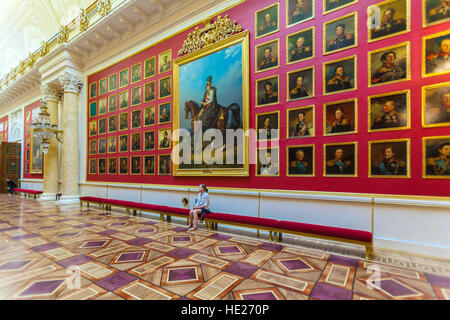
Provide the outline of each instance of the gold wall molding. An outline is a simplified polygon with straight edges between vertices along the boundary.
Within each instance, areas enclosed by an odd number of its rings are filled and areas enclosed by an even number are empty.
[[[83,32],[87,30],[89,26],[89,19],[85,9],[81,9],[79,16],[79,28],[81,32]]]
[[[179,56],[192,53],[198,51],[215,43],[229,38],[233,35],[242,31],[242,26],[236,23],[236,21],[231,21],[226,14],[223,18],[220,14],[213,24],[211,16],[203,21],[204,27],[202,28],[196,27],[190,34],[189,32],[188,38],[184,41],[182,49],[178,51]]]
[[[58,44],[62,44],[68,42],[69,34],[68,27],[66,26],[60,26],[60,31],[57,38],[57,42]]]
[[[103,17],[107,15],[111,10],[111,0],[100,0],[98,1],[97,2],[97,10],[100,15],[101,16]]]

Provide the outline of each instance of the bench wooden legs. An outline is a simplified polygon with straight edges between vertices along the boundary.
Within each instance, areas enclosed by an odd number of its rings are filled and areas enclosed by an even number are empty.
[[[372,260],[374,256],[373,247],[373,246],[371,243],[370,245],[366,245],[365,258],[369,260]]]

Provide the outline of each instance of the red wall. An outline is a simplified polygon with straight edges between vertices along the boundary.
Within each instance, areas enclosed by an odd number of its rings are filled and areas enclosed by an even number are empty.
[[[5,116],[0,119],[0,123],[3,123],[3,129],[4,130],[0,131],[0,134],[2,134],[3,138],[4,139],[0,141],[4,141],[7,142],[8,140],[8,116],[9,115]]]
[[[367,7],[381,1],[371,0],[361,0],[357,3],[323,16],[323,0],[316,0],[315,19],[286,28],[286,1],[280,0],[279,31],[275,33],[255,40],[255,12],[277,2],[265,0],[249,0],[221,14],[226,14],[250,32],[250,127],[255,129],[255,114],[273,111],[280,111],[280,177],[255,177],[255,165],[250,165],[250,177],[191,177],[128,175],[87,175],[87,181],[121,182],[178,185],[197,185],[201,183],[216,187],[245,188],[256,188],[364,193],[442,196],[450,196],[450,179],[422,179],[422,137],[449,135],[449,127],[422,128],[421,119],[421,90],[422,86],[449,81],[449,74],[422,78],[422,37],[442,31],[450,29],[450,21],[426,28],[422,28],[422,1],[413,0],[411,4],[411,25],[410,32],[368,44],[367,23]],[[411,129],[369,133],[367,117],[368,112],[367,97],[371,95],[398,91],[407,89],[411,90]],[[398,139],[411,138],[411,178],[397,179],[368,178],[368,141]],[[410,40],[411,56],[411,80],[369,88],[367,69],[368,51],[401,43]],[[358,133],[338,136],[323,136],[323,103],[358,97]],[[358,12],[358,47],[323,56],[323,23],[353,12]],[[358,166],[357,177],[323,177],[323,145],[329,143],[358,141]],[[323,96],[323,62],[357,55],[357,83],[358,90]],[[95,74],[88,77],[88,82],[92,83],[128,67],[140,62],[165,51],[171,49],[173,59],[177,58],[177,53],[192,28]],[[286,108],[315,105],[315,138],[286,139]],[[286,177],[286,146],[315,144],[315,177]],[[286,72],[315,65],[315,97],[295,102],[286,102]],[[315,25],[315,58],[288,65],[286,65],[286,36]],[[255,74],[255,46],[275,39],[280,39],[280,67],[275,69]],[[275,105],[255,108],[255,80],[280,74],[280,103]],[[88,156],[89,159],[113,156],[156,154],[166,154],[167,150],[98,156]],[[129,111],[139,108],[143,109],[149,105],[154,105],[173,100],[169,98],[125,109]],[[173,71],[141,81],[142,85],[149,80],[156,80],[158,90],[158,79],[169,75]],[[158,128],[173,126],[171,124],[153,126],[157,137]],[[144,132],[146,128],[142,128],[119,133],[120,134],[138,131]],[[88,100],[87,111],[90,102],[98,100],[98,98]],[[98,116],[88,120],[103,118]],[[156,161],[155,169],[160,164]]]
[[[30,125],[33,120],[31,115],[33,110],[40,107],[40,102],[39,100],[25,107],[24,112],[24,139],[23,144],[24,142],[23,165],[23,178],[28,179],[42,179],[44,174],[30,174],[26,167],[30,168],[31,158],[32,157],[31,153],[31,127]],[[30,156],[29,160],[27,160],[27,151],[30,151]],[[28,135],[27,132],[27,127],[28,128]],[[26,143],[29,141],[29,144]]]

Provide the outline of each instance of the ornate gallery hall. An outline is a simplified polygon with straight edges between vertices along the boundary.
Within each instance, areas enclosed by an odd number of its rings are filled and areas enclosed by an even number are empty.
[[[228,300],[450,300],[450,0],[13,0],[0,3],[0,178],[0,300]],[[190,306],[176,315],[198,315]]]

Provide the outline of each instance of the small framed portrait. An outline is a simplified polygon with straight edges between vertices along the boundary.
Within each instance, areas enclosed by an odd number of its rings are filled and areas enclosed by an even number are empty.
[[[279,103],[279,75],[257,80],[256,83],[256,106],[264,106],[271,105]]]
[[[91,99],[97,97],[97,82],[92,82],[94,83],[89,84],[89,98]]]
[[[170,154],[160,154],[159,157],[158,161],[159,163],[158,175],[171,175],[171,158]]]
[[[156,74],[155,61],[156,60],[155,57],[152,57],[144,61],[144,79],[150,78]]]
[[[306,177],[315,175],[314,166],[314,145],[304,145],[300,146],[287,146],[287,176],[302,176]]]
[[[410,94],[409,90],[404,90],[406,91],[393,92],[385,94],[376,95],[368,97],[369,121],[368,127],[370,132],[400,130],[410,128]]]
[[[119,115],[119,131],[128,130],[129,126],[128,125],[128,113],[122,113],[120,114]]]
[[[131,136],[131,151],[133,152],[142,150],[141,149],[141,133],[139,132],[135,133],[132,133]]]
[[[97,135],[97,122],[96,120],[93,120],[89,121],[89,137]]]
[[[442,179],[450,179],[450,136],[442,136],[440,137],[423,137],[423,178]]]
[[[153,155],[149,155],[151,156],[144,156],[144,164],[143,162],[144,170],[144,175],[154,175],[155,173],[155,156]]]
[[[103,98],[99,100],[99,104],[98,113],[100,115],[106,114],[107,110],[107,99],[105,98]]]
[[[171,103],[166,103],[159,105],[159,124],[170,123],[171,119]]]
[[[287,73],[287,101],[295,101],[314,97],[315,94],[314,67],[311,67],[293,71]]]
[[[358,0],[323,0],[323,14],[327,14],[354,4],[358,2]]]
[[[97,102],[95,101],[96,102],[91,102],[89,105],[89,116],[92,117],[98,116],[97,115]]]
[[[144,109],[144,126],[150,126],[155,124],[155,106],[149,106]]]
[[[90,140],[89,143],[89,155],[96,155],[97,151],[97,140],[93,139],[95,140]],[[26,151],[28,151],[27,154],[27,160],[29,160],[29,150]]]
[[[117,131],[117,116],[110,116],[108,119],[108,133],[115,132]]]
[[[102,139],[98,139],[98,154],[106,154],[106,138],[100,138]]]
[[[315,10],[315,0],[286,0],[287,4],[286,9],[286,13],[287,17],[286,21],[287,27],[290,27],[309,20],[314,18]]]
[[[142,99],[141,92],[141,86],[140,86],[133,88],[131,91],[131,98],[132,96],[131,102],[131,106],[135,106],[141,104]]]
[[[101,96],[107,93],[107,79],[106,77],[100,80],[99,81],[99,96]]]
[[[290,64],[299,62],[308,59],[315,57],[314,50],[315,27],[310,27],[312,28],[305,29],[293,34],[287,36],[286,39],[286,49],[287,56],[286,60],[288,65]]]
[[[99,158],[98,161],[98,174],[106,174],[106,159],[104,158]]]
[[[128,135],[122,135],[120,136],[119,137],[119,152],[128,152],[129,148],[128,147]]]
[[[144,85],[144,102],[149,102],[155,100],[155,81],[151,81],[153,82],[149,82]]]
[[[117,151],[117,137],[115,136],[111,137],[108,137],[108,153],[116,153]]]
[[[342,143],[324,144],[324,176],[327,177],[357,177],[357,142],[351,142],[349,143]]]
[[[158,60],[159,66],[159,74],[161,74],[170,71],[172,68],[172,51],[170,50],[164,52],[159,54]]]
[[[108,158],[108,174],[117,174],[117,159],[115,158]]]
[[[256,34],[255,38],[257,39],[259,38],[279,31],[279,3],[275,4],[260,10],[255,13],[255,26]]]
[[[423,0],[423,10],[422,8],[423,16],[423,27],[434,25],[445,22],[450,20],[450,1],[446,0]]]
[[[140,128],[141,126],[141,110],[133,110],[131,114],[131,128],[133,129]]]
[[[356,90],[357,88],[356,60],[357,60],[356,56],[352,56],[352,57],[336,60],[324,63],[323,71],[324,73],[323,77],[324,81],[324,95],[349,91]]]
[[[128,91],[124,91],[119,94],[119,109],[124,109],[128,107],[129,105],[129,93]]]
[[[117,95],[115,94],[108,97],[108,112],[115,112],[117,109]]]
[[[148,131],[144,132],[144,151],[155,150],[155,132],[153,131]]]
[[[369,141],[369,177],[374,178],[410,178],[410,139],[396,139],[398,140]]]
[[[96,174],[97,172],[97,159],[89,159],[89,174]]]
[[[159,97],[160,99],[168,97],[170,97],[172,93],[172,88],[171,90],[172,84],[172,77],[170,76],[159,80]]]
[[[423,127],[431,127],[450,126],[450,82],[442,83],[429,86],[422,87],[422,123]]]
[[[279,67],[279,39],[255,46],[255,67],[256,73],[260,72],[265,71]]]
[[[357,16],[357,12],[355,12],[344,16],[337,19],[332,20],[324,24],[324,43],[323,45],[324,55],[352,48],[357,46],[357,23],[358,19]]]
[[[410,46],[409,41],[398,45],[380,49],[369,52],[369,56],[368,61],[369,61],[368,72],[369,75],[368,82],[369,87],[374,86],[395,83],[411,79],[410,70]]]
[[[104,134],[106,134],[106,118],[102,118],[104,119],[99,119],[98,122],[98,133],[99,135]]]
[[[160,129],[158,132],[158,141],[159,149],[170,149],[171,147],[171,130],[170,128],[166,128],[164,129]]]
[[[132,175],[136,175],[141,174],[141,157],[139,156],[134,156],[130,158],[131,162],[131,173]]]
[[[423,76],[426,77],[450,73],[450,63],[448,57],[450,54],[450,31],[447,31],[427,36],[423,38]]]
[[[256,172],[256,176],[279,176],[279,148],[257,148],[257,159]]]
[[[133,84],[142,80],[142,63],[140,63],[133,65],[131,68],[131,83]]]
[[[315,108],[312,104],[312,106],[308,106],[289,109],[287,111],[287,119],[288,123],[287,130],[287,137],[292,138],[315,137],[315,130],[314,126],[315,122]]]
[[[116,73],[109,76],[109,83],[108,92],[111,92],[117,89],[117,73]]]
[[[125,87],[129,85],[129,68],[122,70],[119,73],[119,88],[121,88]]]
[[[357,132],[357,99],[351,99],[347,100],[324,104],[324,135],[326,136],[348,134],[352,134]]]
[[[123,157],[119,158],[119,174],[124,175],[122,174],[127,175],[128,173],[128,157]]]
[[[257,136],[257,140],[261,141],[264,140],[279,140],[280,136],[279,133],[280,129],[279,116],[279,111],[275,112],[270,112],[258,114],[256,116]]]
[[[410,31],[410,0],[387,0],[368,7],[368,43],[405,33]]]

